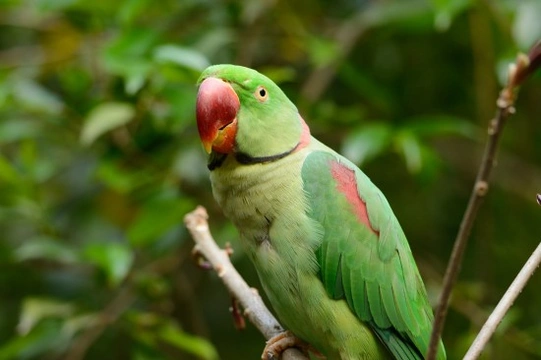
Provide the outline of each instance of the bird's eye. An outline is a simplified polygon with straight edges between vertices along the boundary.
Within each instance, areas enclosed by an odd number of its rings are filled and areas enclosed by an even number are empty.
[[[254,96],[261,102],[265,102],[268,98],[268,92],[265,87],[261,86],[259,86],[256,90]]]

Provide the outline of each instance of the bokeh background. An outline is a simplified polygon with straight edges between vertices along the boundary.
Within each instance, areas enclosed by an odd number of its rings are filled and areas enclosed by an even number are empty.
[[[540,0],[260,0],[162,0],[2,0],[0,10],[0,359],[258,359],[264,340],[249,323],[242,333],[235,330],[228,308],[232,300],[215,274],[197,268],[189,255],[194,244],[182,223],[183,216],[198,204],[208,207],[212,231],[219,244],[231,243],[235,250],[232,260],[251,285],[258,286],[257,276],[240,248],[235,231],[212,199],[205,154],[199,143],[194,114],[197,75],[209,64],[232,63],[253,67],[273,78],[299,107],[313,134],[357,163],[386,194],[407,234],[433,304],[437,301],[447,260],[473,183],[489,119],[495,114],[495,101],[509,62],[541,37]],[[541,78],[538,73],[522,87],[516,112],[505,129],[493,186],[476,222],[453,299],[444,337],[450,359],[460,359],[519,269],[541,239],[541,209],[534,201],[541,189]],[[521,295],[483,355],[487,359],[541,359],[541,274],[536,274]]]

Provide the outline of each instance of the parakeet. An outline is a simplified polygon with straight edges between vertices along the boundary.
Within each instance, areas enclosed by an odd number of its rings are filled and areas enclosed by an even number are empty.
[[[308,343],[328,359],[423,359],[428,347],[433,317],[425,289],[404,233],[388,202],[382,193],[357,166],[313,137],[296,107],[273,81],[255,70],[233,65],[215,65],[206,69],[200,77],[196,106],[197,127],[203,146],[210,155],[208,163],[213,194],[224,213],[238,229],[243,246],[254,265],[269,300],[280,322],[298,338]],[[440,341],[437,360],[446,358],[444,346]]]

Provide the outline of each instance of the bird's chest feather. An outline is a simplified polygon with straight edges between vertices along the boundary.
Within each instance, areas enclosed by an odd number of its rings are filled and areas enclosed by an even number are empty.
[[[289,309],[302,308],[302,304],[297,304],[309,295],[304,287],[303,279],[310,276],[315,279],[318,269],[315,251],[321,238],[317,226],[306,214],[306,204],[300,172],[302,157],[294,155],[271,163],[242,166],[232,162],[225,162],[223,168],[217,169],[211,175],[214,196],[222,208],[225,214],[235,225],[239,231],[244,248],[255,265],[264,288],[277,312],[284,313]]]
[[[303,157],[297,154],[292,155],[278,161],[260,164],[241,165],[232,159],[226,160],[222,167],[212,172],[211,179],[214,195],[226,215],[235,225],[239,231],[243,242],[253,260],[258,261],[257,256],[265,256],[266,252],[291,253],[311,246],[310,251],[314,248],[310,226],[310,221],[307,217],[305,196],[300,172]]]
[[[353,316],[344,300],[336,301],[329,298],[318,275],[319,269],[315,253],[321,242],[323,231],[320,225],[307,216],[307,203],[301,177],[301,163],[305,157],[294,155],[272,163],[243,166],[239,165],[233,160],[225,161],[222,167],[214,170],[211,175],[211,179],[214,195],[226,215],[235,225],[239,231],[243,245],[255,266],[264,289],[274,309],[283,325],[330,357],[336,359],[364,359],[366,354],[372,351],[375,343],[372,333]],[[342,355],[342,348],[357,348],[361,345],[365,350],[353,357]],[[357,344],[358,336],[363,340],[363,344]]]

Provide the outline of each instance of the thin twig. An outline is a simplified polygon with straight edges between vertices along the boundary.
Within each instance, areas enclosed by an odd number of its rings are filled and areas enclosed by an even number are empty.
[[[484,325],[466,354],[463,360],[473,360],[477,359],[507,312],[541,262],[541,242],[532,254],[510,286]]]
[[[133,282],[138,268],[134,265],[127,275],[117,294],[113,297],[97,315],[97,321],[83,331],[77,337],[72,343],[63,358],[65,360],[77,360],[84,359],[88,350],[101,336],[108,328],[117,322],[120,317],[124,314],[137,299]],[[148,264],[141,270],[142,272],[151,271],[157,273],[170,273],[180,265],[186,258],[182,254],[174,253],[156,260]]]
[[[392,6],[375,2],[369,2],[367,7],[363,8],[341,24],[332,34],[332,42],[336,47],[334,51],[335,55],[333,59],[326,63],[316,67],[308,77],[302,87],[301,92],[302,97],[312,103],[316,103],[332,82],[338,71],[341,64],[346,60],[348,55],[352,52],[358,40],[369,30],[382,24],[418,15],[427,11],[427,7],[422,1],[418,2],[414,2],[402,3],[398,2]]]
[[[99,313],[98,320],[95,324],[84,331],[73,343],[64,357],[64,360],[79,360],[84,359],[88,350],[97,339],[100,338],[103,333],[111,324],[115,323],[118,319],[131,305],[136,300],[131,283],[128,282],[120,289],[118,293],[105,308],[104,310]]]
[[[515,92],[525,79],[535,71],[540,64],[541,55],[541,41],[531,48],[529,56],[522,54],[518,55],[515,63],[510,65],[507,85],[501,92],[496,104],[498,109],[496,116],[490,123],[488,130],[488,138],[482,160],[473,189],[456,238],[450,259],[444,278],[442,291],[436,312],[427,355],[427,360],[435,360],[438,346],[443,329],[449,305],[450,296],[458,275],[461,265],[463,256],[473,224],[482,202],[488,191],[490,175],[495,165],[495,157],[502,130],[509,116],[514,113]]]
[[[435,317],[427,359],[435,359],[436,352],[448,309],[450,295],[455,283],[461,264],[463,255],[472,227],[481,204],[488,190],[488,183],[491,172],[495,164],[495,154],[503,127],[509,115],[513,112],[512,102],[504,102],[502,107],[499,100],[497,116],[492,120],[488,130],[489,137],[485,149],[482,162],[464,215],[461,224],[444,278],[443,287]]]
[[[227,251],[220,249],[210,234],[208,223],[208,215],[204,207],[198,206],[195,210],[185,216],[184,221],[196,244],[194,251],[204,257],[216,272],[232,295],[240,304],[244,309],[244,314],[249,320],[263,335],[267,340],[284,331],[278,322],[266,307],[261,298],[255,289],[250,288],[231,263]],[[282,357],[283,360],[309,360],[298,349],[290,348],[283,352]]]

